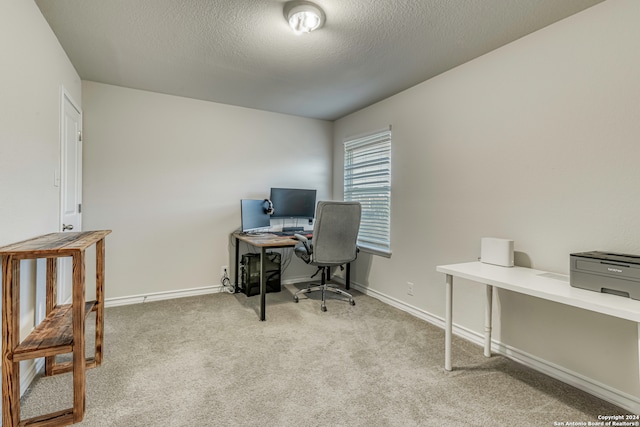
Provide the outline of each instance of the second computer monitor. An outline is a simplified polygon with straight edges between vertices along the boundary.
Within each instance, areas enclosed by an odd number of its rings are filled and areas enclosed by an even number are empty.
[[[257,200],[245,199],[241,199],[241,225],[242,231],[247,233],[263,231],[269,228],[270,224],[270,217],[267,211],[267,204],[264,199]]]
[[[270,199],[273,205],[274,212],[272,215],[273,218],[304,218],[313,219],[315,215],[316,199],[316,190],[302,189],[278,188],[271,188]]]

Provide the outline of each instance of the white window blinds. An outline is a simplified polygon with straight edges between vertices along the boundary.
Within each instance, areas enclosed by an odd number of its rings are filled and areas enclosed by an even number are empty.
[[[391,128],[364,136],[345,140],[344,145],[345,152],[344,165],[344,200],[361,202],[362,209],[362,217],[358,240],[358,244],[362,249],[382,255],[391,256],[390,232],[391,182]]]

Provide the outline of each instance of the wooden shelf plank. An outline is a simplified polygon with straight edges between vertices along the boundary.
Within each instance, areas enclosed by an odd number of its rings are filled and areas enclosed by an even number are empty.
[[[67,353],[73,351],[73,342],[72,315],[71,304],[57,306],[17,347],[13,353],[13,361],[19,361]],[[85,311],[87,316],[94,308],[97,301],[89,301],[85,303]]]
[[[57,363],[52,369],[50,375],[55,375],[59,374],[73,371],[73,364],[72,360],[67,362]],[[92,369],[98,366],[94,357],[90,357],[85,359],[85,365],[86,369]]]
[[[37,426],[41,427],[52,426],[68,425],[73,423],[73,408],[63,410],[48,414],[27,419],[20,421],[19,426],[22,427],[33,427]]]

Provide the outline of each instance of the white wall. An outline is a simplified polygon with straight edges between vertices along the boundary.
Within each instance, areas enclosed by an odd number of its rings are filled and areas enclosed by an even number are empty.
[[[392,259],[361,256],[353,279],[373,292],[436,317],[444,317],[444,276],[435,272],[436,265],[477,260],[481,236],[514,238],[517,264],[568,275],[570,252],[600,250],[640,254],[640,198],[637,191],[640,180],[640,2],[633,0],[609,0],[336,122],[334,156],[334,196],[342,196],[342,142],[345,137],[393,125]],[[640,402],[636,324],[502,291],[495,302],[495,339],[528,355],[553,364]],[[459,280],[455,288],[454,317],[456,324],[480,334],[483,329],[483,287]],[[407,280],[415,283],[414,297],[407,296]]]
[[[60,145],[59,126],[62,85],[79,104],[81,87],[80,79],[47,23],[33,1],[17,0],[3,0],[0,4],[0,86],[0,246],[59,230],[59,187],[54,187],[54,172],[60,168]],[[34,262],[21,262],[21,332],[24,337],[34,326],[35,306],[36,267]],[[23,380],[27,377],[33,364],[23,363]]]
[[[332,122],[321,121],[130,89],[84,81],[82,87],[84,113],[84,229],[112,229],[113,233],[107,238],[106,299],[167,292],[174,292],[220,285],[220,266],[232,265],[234,252],[228,235],[240,227],[240,198],[268,198],[270,187],[316,188],[319,200],[331,198],[332,178]],[[283,278],[308,275],[309,267],[294,258]]]
[[[59,123],[62,84],[75,100],[80,103],[81,82],[77,74],[39,10],[32,1],[6,0],[0,4],[0,49],[2,56],[0,71],[1,90],[0,103],[0,177],[2,196],[0,207],[0,245],[59,229],[59,188],[54,186],[54,170],[59,168],[60,154]]]

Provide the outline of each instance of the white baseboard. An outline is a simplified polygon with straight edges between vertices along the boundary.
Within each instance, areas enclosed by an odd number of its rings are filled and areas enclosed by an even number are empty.
[[[640,413],[640,398],[621,391],[582,375],[518,349],[492,339],[492,352],[502,355],[519,363],[586,392],[606,401],[637,414]],[[350,286],[358,291],[415,316],[434,325],[444,329],[445,325],[444,319],[379,292],[368,288],[352,281]],[[453,333],[476,344],[480,347],[484,347],[484,338],[482,334],[454,324]]]
[[[311,276],[302,276],[300,277],[289,278],[287,279],[282,281],[283,286],[284,285],[289,284],[293,284],[309,282],[313,282],[314,280],[309,277]],[[316,276],[315,280],[316,278],[317,279],[319,283],[319,280]]]
[[[223,286],[219,285],[210,286],[173,291],[169,291],[135,295],[131,296],[110,298],[105,299],[105,307],[111,307],[128,305],[171,299],[195,296],[224,292]],[[291,278],[282,281],[282,285],[300,283],[309,281],[309,277],[299,277]]]
[[[31,384],[38,372],[42,369],[44,369],[44,358],[40,358],[38,359],[34,359],[22,362],[20,363],[22,364],[24,363],[20,370],[20,396],[22,396],[26,391]]]
[[[215,286],[210,286],[173,291],[169,291],[135,295],[133,296],[110,298],[105,299],[105,307],[110,307],[127,305],[178,298],[179,298],[223,292],[223,288],[220,284]]]

